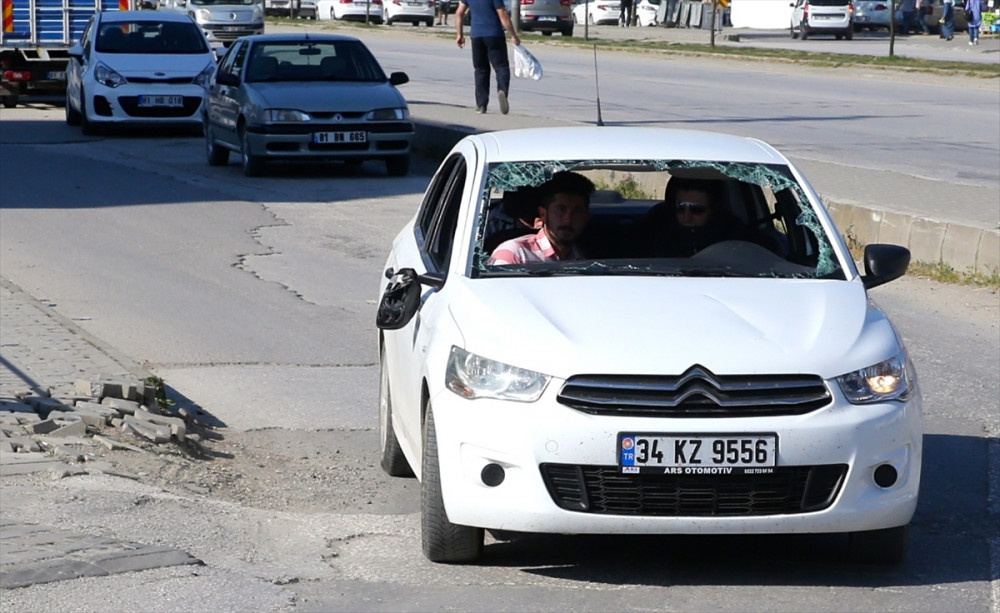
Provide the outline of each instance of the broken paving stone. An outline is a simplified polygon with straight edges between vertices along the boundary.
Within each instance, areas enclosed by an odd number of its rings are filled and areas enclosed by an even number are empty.
[[[171,438],[171,431],[169,426],[156,424],[138,419],[131,415],[127,415],[124,420],[122,429],[150,440],[157,444],[169,442]]]
[[[94,435],[92,439],[102,444],[111,450],[118,449],[123,449],[140,452],[141,453],[148,453],[146,450],[134,445],[120,441],[114,440],[101,435]]]
[[[118,398],[105,397],[101,402],[102,405],[110,407],[117,410],[122,413],[130,415],[135,413],[140,407],[139,403],[130,400],[126,400]]]
[[[174,437],[179,440],[184,440],[186,433],[186,425],[184,421],[179,418],[160,415],[152,413],[147,410],[141,409],[135,412],[134,417],[157,425],[163,425],[167,426]]]

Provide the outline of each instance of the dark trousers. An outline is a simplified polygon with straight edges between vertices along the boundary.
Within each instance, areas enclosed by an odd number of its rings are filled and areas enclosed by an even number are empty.
[[[498,37],[477,37],[471,38],[471,48],[475,79],[475,95],[477,107],[484,107],[488,105],[490,92],[490,82],[491,66],[496,73],[497,91],[509,92],[511,74],[505,36]]]

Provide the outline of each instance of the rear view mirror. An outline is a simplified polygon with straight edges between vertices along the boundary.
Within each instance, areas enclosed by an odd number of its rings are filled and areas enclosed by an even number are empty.
[[[408,75],[404,72],[391,72],[389,79],[390,84],[394,86],[401,85],[409,82]]]
[[[870,289],[894,280],[905,274],[911,255],[907,248],[889,244],[872,244],[866,246],[864,250],[864,264],[865,274],[862,278],[865,288]]]
[[[405,327],[417,312],[420,302],[421,284],[415,271],[411,268],[404,268],[392,275],[379,304],[376,319],[376,324],[379,329],[388,330],[395,330]]]
[[[240,80],[238,76],[234,74],[225,72],[217,73],[216,80],[217,84],[232,86],[237,86],[240,84]]]

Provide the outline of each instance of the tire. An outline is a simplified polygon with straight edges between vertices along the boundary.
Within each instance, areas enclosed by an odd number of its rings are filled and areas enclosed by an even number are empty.
[[[228,163],[230,154],[229,150],[218,145],[215,141],[214,133],[210,125],[206,122],[203,129],[206,142],[207,161],[210,166],[223,166]]]
[[[86,97],[85,92],[81,86],[80,93],[80,125],[82,133],[89,136],[99,134],[99,127],[89,120],[86,109]]]
[[[434,23],[433,19],[431,19],[425,21],[425,25],[430,28],[434,27]]]
[[[573,33],[573,28],[571,27],[572,28],[565,29],[561,31],[561,35],[564,37],[572,37]]]
[[[65,119],[68,126],[79,126],[81,122],[81,117],[80,112],[71,105],[68,92],[67,91],[65,105]]]
[[[385,25],[390,26],[392,26],[394,23],[393,19],[389,18],[386,18],[385,21]]]
[[[19,97],[15,95],[2,96],[2,104],[4,108],[11,109],[16,107],[18,103]]]
[[[386,159],[385,162],[388,174],[391,176],[398,177],[404,176],[409,172],[410,164],[410,155],[403,155],[401,156],[394,156]]]
[[[850,28],[846,30],[844,34],[844,38],[849,41],[854,39],[853,38],[853,32]]]
[[[866,564],[893,565],[901,563],[905,560],[908,549],[908,526],[903,526],[879,530],[849,533],[848,550],[848,555],[851,562]]]
[[[381,466],[385,473],[393,477],[411,477],[415,476],[401,449],[393,428],[392,408],[388,374],[383,351],[380,363],[379,415]]]
[[[800,24],[800,37],[802,41],[807,40],[808,36],[808,31],[806,26],[805,23],[801,23],[803,24]]]
[[[839,33],[835,34],[835,39],[838,40],[838,41],[843,39],[844,35],[842,33]]]
[[[260,177],[263,173],[264,160],[259,156],[253,155],[250,151],[250,146],[248,134],[244,126],[239,130],[241,147],[240,151],[241,157],[241,165],[244,175],[248,177]]]
[[[441,488],[439,460],[433,412],[428,400],[425,413],[426,417],[423,427],[423,443],[421,497],[421,520],[422,546],[425,557],[434,562],[447,563],[463,563],[476,561],[482,554],[484,538],[484,529],[453,524],[448,520],[443,501]]]

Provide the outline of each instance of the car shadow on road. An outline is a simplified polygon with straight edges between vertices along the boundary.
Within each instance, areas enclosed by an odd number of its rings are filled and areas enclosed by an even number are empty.
[[[932,434],[924,437],[924,456],[920,503],[910,527],[910,549],[905,563],[894,566],[856,564],[848,560],[847,534],[575,536],[490,533],[481,565],[520,568],[530,574],[573,581],[642,586],[697,585],[817,585],[871,587],[954,584],[1000,580],[999,568],[991,562],[991,547],[996,547],[998,519],[995,509],[990,510],[990,458],[1000,450],[998,439]]]

